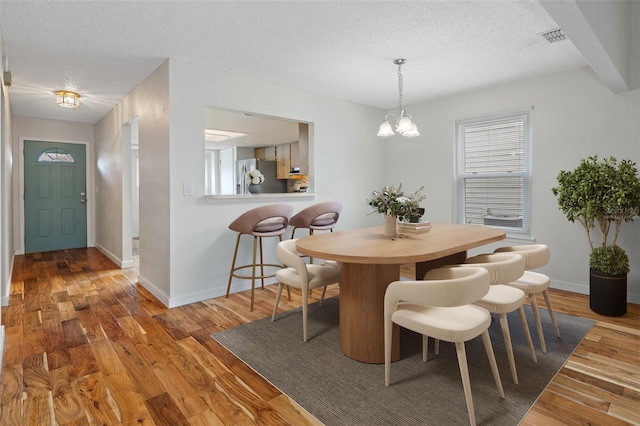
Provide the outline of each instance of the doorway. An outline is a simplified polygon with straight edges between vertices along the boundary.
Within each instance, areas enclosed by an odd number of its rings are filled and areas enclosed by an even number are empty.
[[[122,181],[123,185],[122,190],[122,268],[139,267],[140,231],[139,200],[139,141],[138,118],[133,118],[122,126],[122,171],[123,177]]]
[[[86,145],[68,143],[35,141],[27,140],[24,144],[24,186],[25,252],[27,253],[87,247]]]

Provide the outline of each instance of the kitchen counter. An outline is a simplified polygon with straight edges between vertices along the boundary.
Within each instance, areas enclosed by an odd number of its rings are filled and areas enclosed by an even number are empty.
[[[219,195],[205,195],[204,197],[207,203],[212,203],[232,201],[248,201],[252,200],[259,201],[264,201],[266,200],[271,201],[281,199],[281,200],[294,199],[302,199],[315,198],[316,194],[311,192],[292,192],[290,193],[275,193],[253,194],[241,194]]]

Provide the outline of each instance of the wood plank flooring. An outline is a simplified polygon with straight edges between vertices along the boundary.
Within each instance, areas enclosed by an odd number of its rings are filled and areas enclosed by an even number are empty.
[[[249,312],[249,291],[171,309],[167,309],[142,287],[136,284],[136,269],[121,270],[94,248],[16,256],[8,306],[1,309],[6,336],[0,387],[0,425],[128,425],[132,424],[185,425],[311,425],[320,423],[212,339],[211,333],[270,316],[275,297],[275,285],[256,291],[255,311]],[[552,290],[551,295],[556,311],[594,319],[596,324],[523,420],[522,425],[596,425],[640,424],[640,306],[630,304],[627,316],[616,318],[599,316],[589,310],[587,296]],[[283,296],[280,308],[284,311],[300,305],[300,294],[292,289],[292,301]],[[326,297],[338,295],[338,286],[331,286]],[[412,268],[403,268],[403,275],[412,276]],[[320,290],[312,293],[312,301],[319,300]]]

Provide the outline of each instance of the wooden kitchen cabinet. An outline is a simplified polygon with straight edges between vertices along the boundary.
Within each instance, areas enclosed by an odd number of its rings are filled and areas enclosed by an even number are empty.
[[[277,147],[275,146],[270,146],[268,147],[264,147],[265,152],[264,153],[264,160],[269,161],[277,161],[277,153],[276,155]]]
[[[294,164],[300,168],[300,173],[307,175],[309,174],[309,124],[305,123],[299,123],[299,140],[297,150],[298,160],[298,164]]]
[[[276,149],[277,163],[277,179],[288,179],[291,166],[291,151],[290,144],[286,144],[282,145],[278,145]]]
[[[293,167],[299,167],[299,142],[295,142],[290,144],[290,166]]]
[[[279,145],[276,147],[277,167],[277,179],[288,179],[292,167],[299,167],[299,173],[302,175],[308,175],[309,171],[308,153],[309,129],[309,125],[305,123],[299,123],[299,141],[288,144]]]
[[[254,154],[255,158],[259,160],[272,161],[277,161],[277,157],[276,153],[277,147],[275,146],[268,147],[262,147],[254,149]]]

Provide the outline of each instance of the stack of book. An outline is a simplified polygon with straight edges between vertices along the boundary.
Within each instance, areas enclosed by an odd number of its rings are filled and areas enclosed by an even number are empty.
[[[398,234],[419,234],[428,232],[430,230],[431,226],[430,222],[420,222],[416,223],[402,222],[398,222]]]

